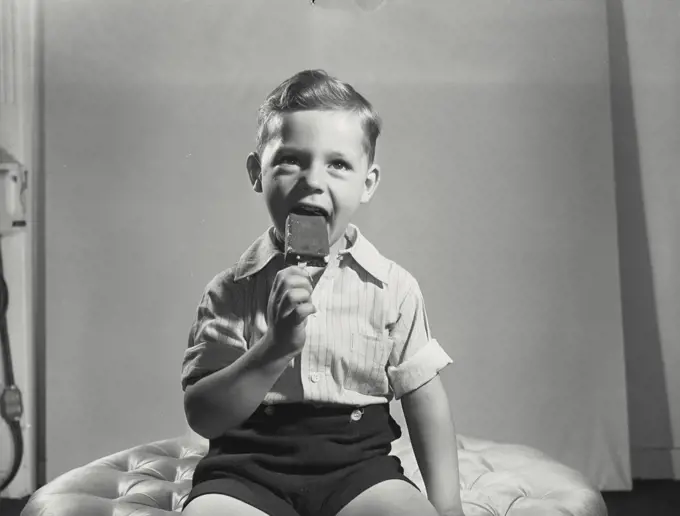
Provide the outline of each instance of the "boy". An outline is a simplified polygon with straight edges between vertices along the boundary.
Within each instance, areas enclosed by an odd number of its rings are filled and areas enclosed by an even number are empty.
[[[192,490],[183,509],[187,516],[282,516],[461,515],[456,440],[447,398],[437,373],[452,361],[430,334],[423,301],[417,282],[406,270],[382,256],[349,221],[360,205],[370,200],[379,184],[380,170],[373,160],[381,122],[368,101],[351,87],[319,70],[306,70],[293,76],[274,89],[260,109],[256,151],[248,156],[246,165],[254,190],[264,195],[273,226],[252,244],[235,266],[216,276],[204,291],[185,354],[182,375],[187,420],[192,428],[210,441],[209,451],[196,468]],[[305,208],[318,210],[326,217],[331,258],[326,267],[284,266],[282,248],[285,221],[290,212]],[[427,490],[427,498],[405,477],[398,459],[389,455],[392,441],[401,436],[399,427],[389,414],[388,402],[400,398],[413,446]]]

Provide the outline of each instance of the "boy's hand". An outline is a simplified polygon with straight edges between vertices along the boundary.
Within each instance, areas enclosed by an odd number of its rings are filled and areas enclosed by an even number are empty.
[[[306,337],[306,318],[317,310],[311,303],[311,296],[313,289],[310,277],[307,271],[297,266],[291,266],[279,271],[276,276],[269,297],[267,312],[268,333],[271,342],[278,352],[293,357],[301,353]]]

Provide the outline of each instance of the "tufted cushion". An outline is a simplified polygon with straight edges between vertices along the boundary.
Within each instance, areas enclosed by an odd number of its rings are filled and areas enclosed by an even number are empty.
[[[34,493],[21,516],[161,516],[180,510],[190,489],[193,471],[198,461],[207,450],[207,441],[191,433],[185,436],[143,445],[119,452],[63,474]],[[606,516],[607,512],[602,497],[585,480],[581,474],[528,447],[490,442],[458,435],[461,494],[465,516]],[[393,453],[401,459],[406,475],[425,491],[408,435],[404,434],[393,446]]]

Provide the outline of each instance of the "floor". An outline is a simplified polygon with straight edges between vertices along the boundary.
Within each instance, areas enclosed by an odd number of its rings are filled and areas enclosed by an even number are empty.
[[[680,516],[680,481],[662,480],[664,481],[634,481],[633,490],[629,492],[608,492],[602,493],[608,509],[608,516]]]
[[[635,481],[633,491],[627,492],[608,492],[602,493],[608,509],[608,516],[680,516],[680,481]],[[21,510],[25,504],[27,500],[11,500],[1,499],[0,504],[0,515],[5,516],[19,516]]]
[[[27,500],[25,499],[19,500],[2,498],[0,501],[0,514],[3,516],[18,516],[21,510],[25,504]]]

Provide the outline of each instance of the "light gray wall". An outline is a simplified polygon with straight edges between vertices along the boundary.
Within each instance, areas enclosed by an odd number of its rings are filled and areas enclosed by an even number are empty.
[[[35,267],[33,243],[35,223],[32,199],[37,184],[35,154],[35,96],[36,66],[34,48],[35,28],[33,20],[36,7],[35,0],[26,0],[19,3],[0,2],[0,33],[2,40],[0,55],[3,64],[0,76],[3,86],[0,90],[0,146],[28,171],[29,192],[25,197],[27,226],[19,231],[2,235],[1,245],[4,274],[9,290],[9,302],[7,322],[15,381],[22,394],[23,410],[22,423],[24,443],[23,459],[16,476],[6,489],[0,494],[4,498],[21,498],[34,491],[33,475],[36,461],[36,404],[39,400],[35,388],[35,358],[33,350],[35,322],[33,307],[33,271]],[[9,457],[15,451],[6,426],[0,432],[0,457]],[[2,187],[0,205],[4,210],[6,190]],[[10,467],[3,458],[3,466]],[[0,367],[5,367],[0,356]],[[0,384],[4,380],[0,374]]]
[[[680,274],[677,267],[680,262],[680,115],[680,22],[677,4],[661,0],[616,2],[612,0],[608,3],[611,56],[613,116],[622,289],[633,469],[634,476],[644,478],[680,478]]]
[[[160,0],[49,2],[46,7],[46,136],[47,478],[74,466],[134,444],[176,435],[184,429],[178,374],[189,325],[203,286],[215,273],[231,264],[268,223],[261,200],[250,190],[243,163],[253,141],[256,108],[275,83],[304,67],[322,67],[352,82],[374,102],[387,124],[377,152],[384,178],[376,197],[356,222],[383,252],[410,270],[422,284],[433,332],[457,362],[443,373],[460,433],[535,446],[585,473],[600,487],[619,488],[629,486],[628,441],[616,235],[607,57],[605,1],[431,2],[426,10],[416,1],[393,1],[374,13],[309,6],[308,2],[191,2]]]

